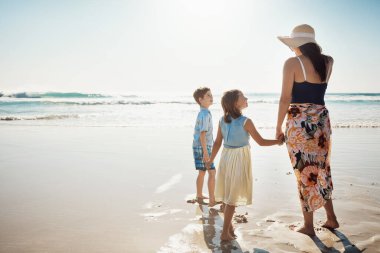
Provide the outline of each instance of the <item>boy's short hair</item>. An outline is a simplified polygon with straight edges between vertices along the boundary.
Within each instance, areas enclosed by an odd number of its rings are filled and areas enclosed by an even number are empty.
[[[199,98],[203,98],[205,94],[209,91],[210,91],[210,88],[206,87],[201,87],[197,89],[196,89],[193,94],[193,96],[195,100],[198,104],[200,104],[199,102]]]

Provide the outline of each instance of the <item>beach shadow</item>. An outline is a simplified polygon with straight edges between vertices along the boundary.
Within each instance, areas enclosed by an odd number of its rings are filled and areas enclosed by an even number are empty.
[[[220,237],[223,225],[223,220],[219,213],[218,209],[210,208],[206,205],[199,205],[199,207],[202,212],[202,216],[201,220],[203,225],[204,239],[207,246],[213,253],[249,253],[249,251],[243,251],[240,246],[238,242],[235,240],[228,242],[221,242]],[[255,248],[253,251],[255,253],[270,253],[264,250]]]
[[[339,242],[343,242],[342,243],[345,249],[344,253],[358,253],[363,252],[367,249],[365,248],[362,250],[358,249],[355,245],[356,244],[351,243],[347,237],[341,232],[337,230],[332,230],[334,231],[330,231],[334,234],[340,239]]]
[[[330,230],[331,232],[337,236],[340,240],[336,241],[338,242],[342,242],[344,249],[345,249],[343,253],[360,253],[365,251],[366,249],[361,250],[357,248],[354,244],[351,243],[345,235],[341,232],[337,230]],[[322,253],[338,253],[341,252],[333,247],[328,247],[316,236],[310,236],[310,238],[311,238]]]
[[[333,247],[328,247],[316,236],[309,236],[314,242],[319,249],[322,253],[339,253],[341,252]]]
[[[253,253],[271,253],[267,251],[266,250],[254,248],[253,251]]]
[[[214,253],[244,253],[236,240],[229,242],[222,242],[220,239],[221,232],[223,225],[223,220],[219,213],[218,209],[210,208],[206,205],[199,205],[199,207],[202,212],[202,216],[201,220],[203,225],[204,239],[208,248]]]

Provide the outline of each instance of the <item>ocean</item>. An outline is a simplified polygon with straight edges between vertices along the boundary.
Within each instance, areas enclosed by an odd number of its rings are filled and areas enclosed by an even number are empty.
[[[101,94],[45,92],[19,92],[21,93],[0,94],[0,125],[63,126],[104,127],[110,126],[115,127],[193,127],[199,108],[191,94],[152,93],[140,94]],[[329,110],[333,128],[380,128],[380,93],[328,93],[325,97],[326,106]],[[243,113],[252,119],[257,128],[275,128],[276,124],[279,94],[273,93],[247,93],[249,106]],[[221,95],[214,94],[214,103],[210,108],[216,125],[223,112],[220,103]]]

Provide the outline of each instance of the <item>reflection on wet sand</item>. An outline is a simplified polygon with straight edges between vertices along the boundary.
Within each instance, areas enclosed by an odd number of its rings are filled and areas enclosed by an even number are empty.
[[[238,242],[235,240],[229,242],[221,241],[220,237],[223,225],[223,219],[219,214],[218,210],[214,208],[210,208],[206,205],[199,205],[199,209],[201,210],[202,214],[201,220],[203,227],[204,239],[207,246],[212,252],[235,253],[243,252]]]
[[[204,239],[207,246],[211,251],[217,253],[217,252],[228,253],[246,253],[250,251],[243,251],[237,240],[234,240],[229,242],[221,241],[220,237],[223,225],[223,220],[220,215],[220,211],[214,208],[210,208],[206,205],[199,205],[199,209],[200,209],[202,213],[201,222],[202,220]],[[269,252],[261,249],[254,248],[253,251],[255,253],[267,253]]]

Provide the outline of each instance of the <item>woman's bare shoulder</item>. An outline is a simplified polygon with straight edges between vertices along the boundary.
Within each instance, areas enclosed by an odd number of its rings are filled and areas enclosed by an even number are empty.
[[[285,64],[293,64],[297,62],[298,62],[298,61],[297,57],[289,57],[285,62]]]
[[[284,64],[284,69],[294,69],[297,65],[298,63],[299,65],[299,62],[297,58],[298,57],[291,57],[287,59]]]

